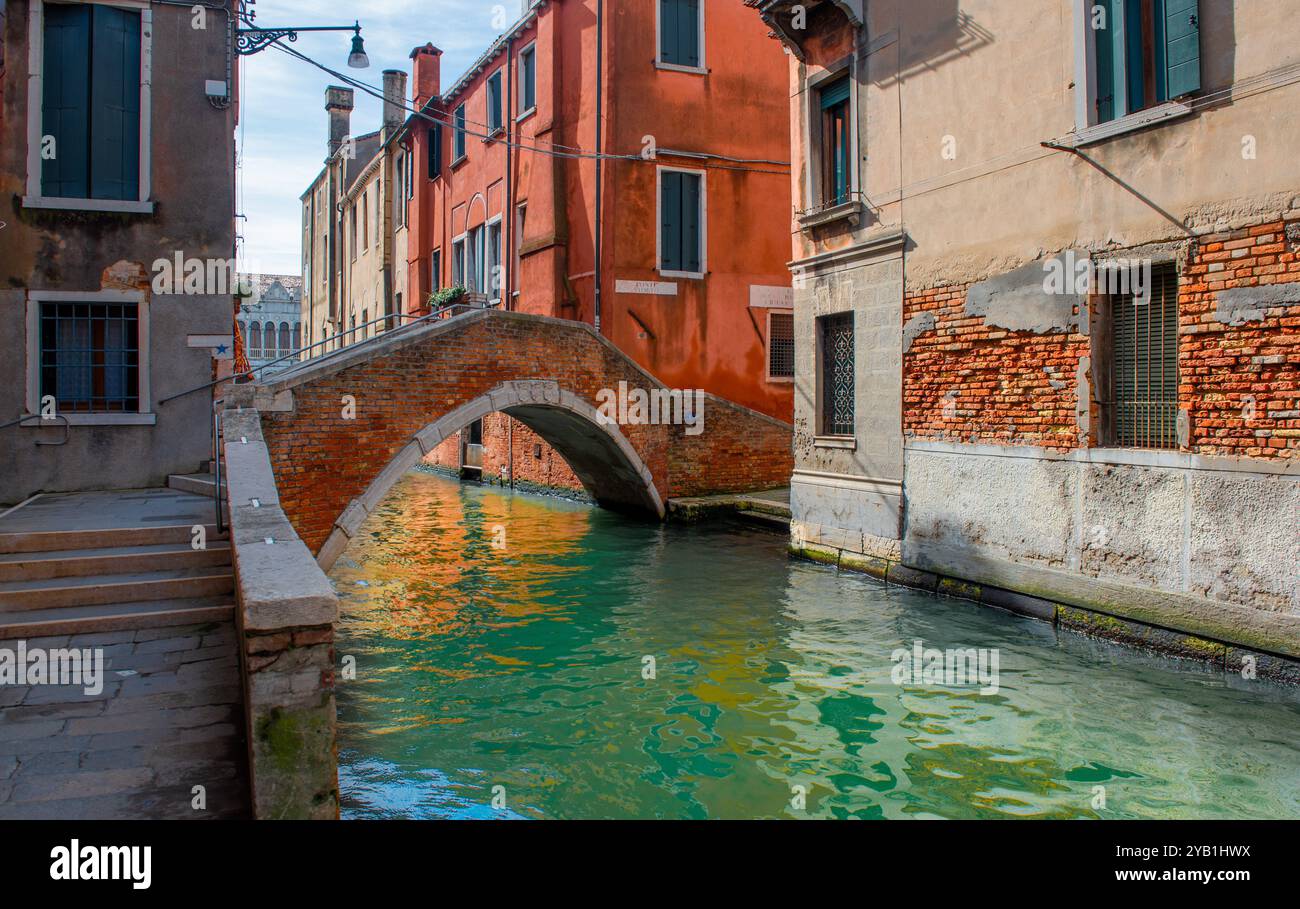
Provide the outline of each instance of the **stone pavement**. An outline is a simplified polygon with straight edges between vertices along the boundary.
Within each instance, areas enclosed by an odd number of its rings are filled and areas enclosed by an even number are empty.
[[[28,654],[36,648],[102,648],[103,659],[102,692],[89,696],[81,686],[0,684],[0,819],[246,818],[249,809],[241,684],[234,624],[227,621],[195,625],[100,632],[26,640]],[[193,808],[195,786],[204,787],[206,809]],[[18,640],[0,641],[0,649],[17,653]]]

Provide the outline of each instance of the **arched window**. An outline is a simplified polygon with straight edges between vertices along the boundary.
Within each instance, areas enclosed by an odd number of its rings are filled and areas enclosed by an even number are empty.
[[[279,355],[283,357],[289,355],[294,349],[293,340],[291,336],[289,323],[285,322],[281,322],[279,329]]]
[[[262,357],[262,332],[259,323],[252,323],[247,330],[247,354],[250,358],[259,359]]]
[[[293,330],[293,351],[296,353],[301,350],[301,327],[300,323],[295,323]]]
[[[264,354],[266,358],[274,358],[277,356],[276,345],[276,329],[274,323],[270,322],[266,322],[264,326]]]

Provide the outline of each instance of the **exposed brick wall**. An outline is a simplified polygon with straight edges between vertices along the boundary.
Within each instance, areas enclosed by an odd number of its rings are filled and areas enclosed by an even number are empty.
[[[627,382],[630,388],[654,385],[626,356],[595,338],[584,325],[516,313],[483,311],[345,354],[339,367],[269,381],[270,390],[291,390],[293,411],[263,411],[262,425],[283,509],[308,548],[317,553],[342,513],[416,435],[440,417],[481,398],[504,382],[543,379],[595,408],[599,391]],[[661,497],[754,489],[786,483],[792,467],[790,426],[710,398],[703,436],[685,436],[685,427],[669,425],[622,425],[620,430],[648,470]],[[355,419],[343,418],[344,396],[355,398]]]
[[[1180,405],[1190,410],[1191,448],[1199,453],[1266,458],[1295,458],[1300,448],[1300,303],[1268,305],[1262,309],[1263,318],[1232,327],[1216,318],[1218,292],[1234,288],[1300,282],[1300,221],[1275,221],[1247,229],[1203,237],[1192,255],[1180,289]]]
[[[1199,454],[1273,458],[1295,457],[1300,445],[1300,303],[1265,301],[1262,315],[1234,327],[1217,317],[1219,291],[1300,282],[1300,221],[1276,221],[1240,230],[1200,237],[1191,247],[1179,280],[1179,409],[1188,412],[1190,433],[1187,451]],[[933,314],[934,328],[918,335],[904,357],[904,429],[908,438],[1035,446],[1065,450],[1089,444],[1077,423],[1079,363],[1091,354],[1089,336],[1076,332],[1035,333],[994,328],[964,313],[969,283],[907,292],[904,301],[904,322],[924,313]]]
[[[1088,338],[1078,333],[1013,331],[986,326],[981,317],[966,317],[964,307],[969,284],[906,293],[904,301],[904,322],[926,312],[933,313],[935,328],[917,337],[904,357],[904,429],[907,437],[1067,449],[1078,446],[1076,374],[1079,360],[1089,354]]]

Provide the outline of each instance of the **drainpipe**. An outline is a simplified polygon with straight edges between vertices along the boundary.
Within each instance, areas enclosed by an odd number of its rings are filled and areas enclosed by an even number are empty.
[[[603,79],[603,0],[596,0],[597,16],[596,97],[595,152],[595,183],[594,251],[595,269],[594,300],[594,327],[597,334],[601,333],[602,254],[602,160],[600,156],[602,151]]]
[[[502,264],[505,277],[502,288],[502,298],[503,308],[509,311],[512,307],[512,291],[516,277],[513,270],[514,257],[513,252],[516,243],[514,213],[516,209],[514,194],[513,171],[513,141],[515,137],[514,104],[514,74],[515,64],[513,52],[514,40],[512,36],[507,42],[506,107],[504,119],[506,127],[506,209],[502,214],[503,227]],[[510,487],[514,489],[513,458],[513,419],[507,414],[507,440],[508,444],[507,465]]]

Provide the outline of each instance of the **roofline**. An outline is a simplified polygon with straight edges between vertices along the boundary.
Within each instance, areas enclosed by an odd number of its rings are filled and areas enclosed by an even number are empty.
[[[454,82],[449,90],[442,94],[442,100],[450,104],[469,84],[480,73],[499,55],[506,44],[527,28],[538,15],[540,10],[554,0],[537,0],[534,5],[489,46],[487,50]]]

